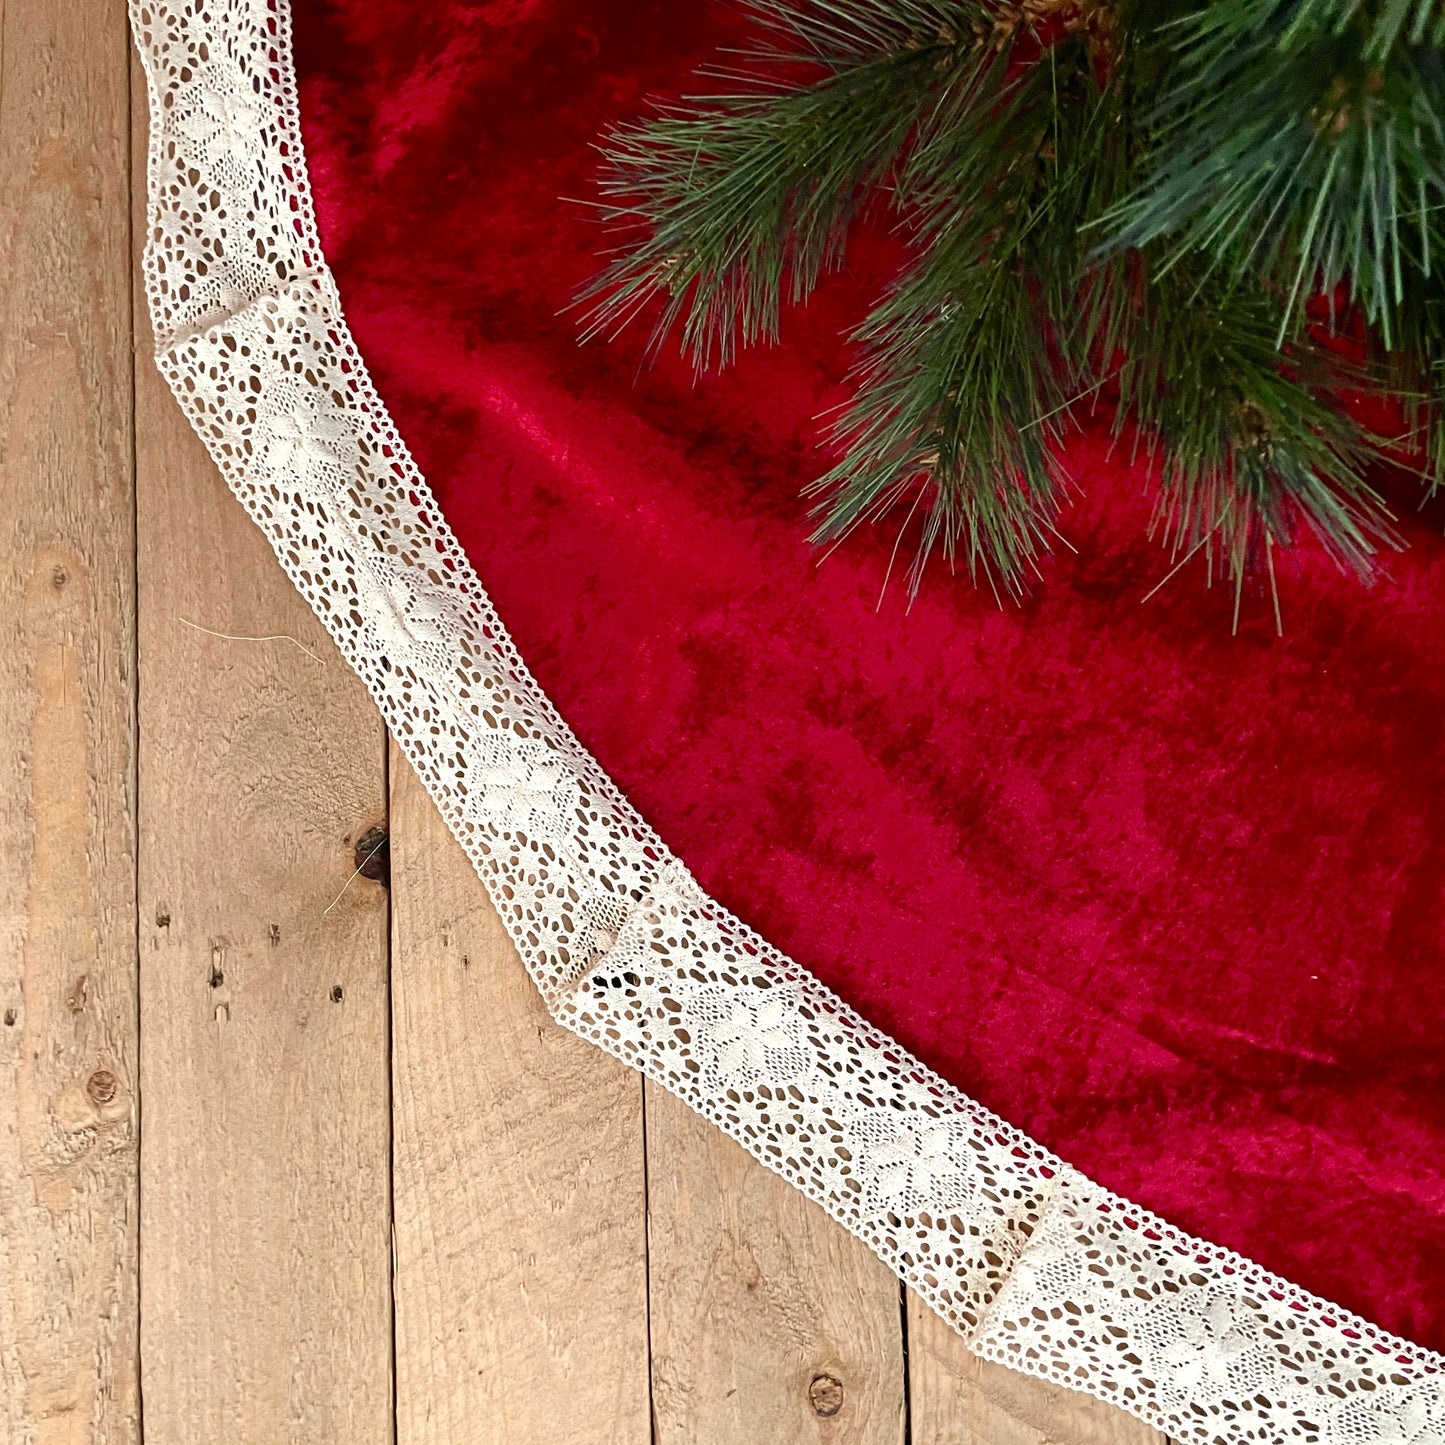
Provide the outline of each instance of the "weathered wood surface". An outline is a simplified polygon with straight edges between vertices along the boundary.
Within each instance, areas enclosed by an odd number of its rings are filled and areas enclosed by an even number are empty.
[[[6,0],[0,8],[0,666],[0,1359],[0,1436],[10,1443],[138,1441],[137,1351],[134,541],[133,516],[127,36],[121,6]]]
[[[154,371],[137,375],[137,479],[139,587],[141,1078],[142,1381],[148,1436],[164,1441],[388,1443],[391,1439],[388,1016],[388,906],[383,888],[353,875],[355,840],[385,818],[385,735],[374,708],[209,462]],[[282,634],[298,643],[231,640]]]
[[[127,247],[142,205],[143,93],[129,63],[120,1],[0,0],[0,629],[0,851],[0,1429],[6,1442],[204,1441],[433,1445],[794,1445],[1158,1445],[1159,1437],[1097,1402],[981,1364],[847,1233],[698,1118],[550,1023],[469,866],[350,674],[216,474],[155,375]],[[389,817],[393,888],[353,876],[355,840]]]
[[[392,767],[393,1007],[393,1101],[395,1152],[397,1420],[398,1445],[589,1445],[591,1441],[648,1441],[647,1262],[640,1079],[621,1065],[552,1023],[475,874],[411,769],[396,752]]]
[[[721,1445],[749,1445],[758,1440],[800,1442],[848,1441],[852,1445],[904,1445],[905,1387],[898,1281],[870,1251],[780,1177],[753,1160],[741,1147],[664,1090],[648,1085],[647,1130],[652,1278],[652,1336],[657,1445],[683,1445],[702,1440]]]
[[[912,1404],[912,1445],[1168,1445],[1163,1436],[1114,1407],[1088,1395],[1031,1378],[968,1354],[955,1330],[911,1293],[908,1297],[909,1372]]]

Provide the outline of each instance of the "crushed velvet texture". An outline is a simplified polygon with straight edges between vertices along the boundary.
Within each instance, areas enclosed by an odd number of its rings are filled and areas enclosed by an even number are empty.
[[[566,305],[604,240],[580,199],[595,194],[593,139],[608,120],[637,114],[649,93],[675,91],[740,22],[720,6],[617,0],[296,0],[303,117],[323,237],[360,344],[397,421],[524,655],[575,729],[708,889],[958,1085],[1115,1190],[1421,1343],[1445,1347],[1445,727],[1445,555],[1441,514],[1401,484],[1409,549],[1369,591],[1305,546],[1279,559],[1285,637],[1264,594],[1245,595],[1239,636],[1230,636],[1232,597],[1190,566],[1144,603],[1169,561],[1144,539],[1143,474],[1091,433],[1070,452],[1082,495],[1065,520],[1078,554],[1052,557],[1024,605],[1003,607],[935,566],[913,607],[897,582],[881,593],[893,536],[856,537],[823,561],[809,546],[799,487],[822,467],[814,417],[844,396],[845,328],[859,318],[893,255],[885,242],[861,242],[851,270],[787,320],[784,343],[700,383],[674,354],[642,367],[639,338],[580,348]]]

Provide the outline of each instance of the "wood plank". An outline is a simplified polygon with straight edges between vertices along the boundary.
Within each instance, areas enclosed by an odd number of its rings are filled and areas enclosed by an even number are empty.
[[[904,1438],[904,1370],[898,1281],[871,1252],[790,1184],[752,1159],[740,1146],[665,1091],[649,1084],[646,1092],[654,1407],[657,1445],[755,1445],[762,1441],[900,1445]]]
[[[157,1441],[388,1444],[392,1438],[388,1038],[388,903],[381,885],[352,876],[355,839],[385,817],[385,732],[374,706],[218,475],[149,361],[149,325],[136,320],[143,356],[137,371],[137,504],[139,591],[141,1081],[142,1372],[146,1436]],[[185,624],[243,637],[290,635],[302,644],[225,640]],[[144,91],[136,76],[136,141],[145,136]]]
[[[136,967],[134,877],[134,585],[128,205],[128,58],[123,6],[8,0],[0,9],[0,587],[0,1037],[0,1436],[14,1442],[131,1442],[138,1438],[136,1335]]]
[[[397,1415],[399,1445],[587,1445],[607,1440],[642,1445],[649,1440],[646,1269],[640,1079],[635,1074],[551,1022],[474,870],[405,760],[394,750],[391,770]]]
[[[1164,1436],[1121,1410],[1094,1397],[1027,1376],[970,1354],[955,1330],[909,1290],[908,1301],[909,1368],[913,1445],[1168,1445]]]

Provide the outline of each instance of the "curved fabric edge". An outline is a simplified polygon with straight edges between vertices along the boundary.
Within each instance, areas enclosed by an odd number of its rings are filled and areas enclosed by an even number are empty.
[[[1445,1445],[1445,1359],[1318,1299],[1233,1253],[1188,1236],[1090,1181],[947,1084],[707,896],[582,748],[525,668],[371,385],[320,250],[301,142],[287,0],[130,0],[132,26],[148,82],[151,121],[145,280],[160,370],[230,485],[379,705],[387,724],[476,867],[554,1018],[677,1094],[862,1239],[982,1356],[1102,1397],[1182,1441],[1303,1441],[1334,1445]]]

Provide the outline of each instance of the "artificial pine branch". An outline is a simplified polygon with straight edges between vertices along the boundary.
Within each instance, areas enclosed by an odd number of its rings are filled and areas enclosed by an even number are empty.
[[[1269,567],[1271,547],[1290,544],[1301,521],[1340,565],[1368,578],[1377,549],[1397,542],[1387,511],[1364,477],[1370,451],[1355,425],[1324,397],[1359,379],[1327,350],[1303,336],[1283,359],[1276,346],[1276,307],[1246,280],[1230,280],[1186,260],[1152,279],[1131,319],[1118,381],[1118,420],[1132,426],[1159,458],[1155,527],[1177,560],[1202,551],[1213,570],[1230,577],[1237,590],[1253,564]]]
[[[886,515],[898,502],[926,502],[911,583],[936,545],[951,563],[960,553],[971,576],[1017,594],[1052,535],[1067,483],[1060,452],[1072,400],[1088,386],[1088,360],[1077,329],[1082,252],[1075,221],[1106,153],[1107,103],[1088,66],[1057,58],[1009,77],[1007,53],[984,52],[973,74],[944,100],[950,108],[910,153],[897,178],[897,192],[913,214],[918,259],[854,334],[863,356],[853,376],[857,397],[833,432],[843,459],[808,490],[823,497],[816,539],[834,541],[861,521]],[[1061,105],[1060,84],[1078,92]]]
[[[1001,592],[1020,593],[1052,539],[1068,489],[1064,442],[1105,391],[1113,394],[1116,426],[1158,459],[1157,527],[1177,557],[1201,553],[1238,586],[1304,526],[1344,565],[1368,577],[1377,549],[1397,541],[1364,472],[1395,443],[1418,443],[1436,480],[1445,458],[1440,398],[1445,376],[1445,129],[1441,87],[1445,21],[1427,0],[1219,0],[1201,9],[1176,0],[753,0],[763,38],[721,77],[729,91],[672,104],[605,141],[604,212],[620,234],[611,262],[586,292],[591,330],[611,330],[654,308],[654,344],[675,326],[699,368],[727,363],[736,345],[776,339],[783,300],[802,301],[843,256],[852,226],[871,209],[889,213],[908,240],[912,258],[855,334],[854,400],[834,430],[840,461],[815,483],[819,540],[835,540],[863,522],[918,523],[912,587],[935,550]],[[1410,420],[1407,438],[1374,438],[1338,407],[1342,364],[1318,340],[1305,303],[1324,294],[1369,326],[1375,356],[1348,379],[1398,397]]]
[[[589,333],[613,331],[629,322],[657,296],[665,298],[654,327],[654,344],[681,320],[683,346],[700,368],[728,363],[736,344],[776,339],[782,300],[805,301],[822,275],[839,265],[850,225],[873,193],[885,183],[905,144],[920,126],[961,45],[942,12],[955,7],[930,4],[811,3],[809,25],[783,0],[765,0],[753,8],[768,37],[744,55],[745,65],[703,73],[739,89],[661,107],[650,121],[615,130],[606,141],[605,216],[622,238],[609,266],[583,291]],[[824,72],[808,85],[797,85],[791,78],[800,66]]]
[[[1389,346],[1394,343],[1407,269],[1427,276],[1442,260],[1438,218],[1445,197],[1445,119],[1441,43],[1445,18],[1431,19],[1432,5],[1418,4],[1412,23],[1407,4],[1370,5],[1331,0],[1217,0],[1207,8],[1161,29],[1160,35],[1176,52],[1162,95],[1144,120],[1151,155],[1143,185],[1104,220],[1113,249],[1169,241],[1164,264],[1187,252],[1207,254],[1237,274],[1264,274],[1287,295],[1281,324],[1299,331],[1310,295],[1345,287]]]

